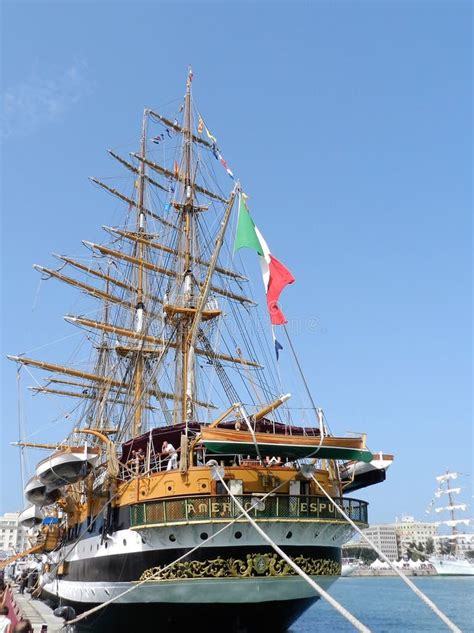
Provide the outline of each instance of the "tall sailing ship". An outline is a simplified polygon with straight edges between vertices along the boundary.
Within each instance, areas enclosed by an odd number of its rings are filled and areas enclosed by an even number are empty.
[[[331,432],[321,409],[315,407],[277,300],[283,288],[294,280],[288,269],[274,257],[250,215],[248,199],[222,155],[217,140],[194,105],[191,71],[187,77],[185,97],[175,114],[168,117],[148,109],[144,111],[139,151],[124,157],[111,150],[109,155],[131,178],[129,193],[93,177],[93,182],[125,205],[124,222],[119,226],[103,226],[107,236],[105,243],[82,242],[91,254],[89,261],[58,254],[59,268],[35,266],[44,279],[53,278],[78,289],[99,303],[93,319],[90,313],[66,316],[66,321],[83,331],[91,352],[89,365],[52,363],[20,355],[9,357],[19,365],[46,371],[46,380],[32,388],[34,393],[70,399],[76,404],[74,426],[64,440],[51,444],[18,443],[23,447],[48,449],[23,491],[30,505],[23,518],[36,535],[27,554],[42,558],[38,591],[44,599],[74,607],[77,614],[107,603],[91,617],[99,620],[95,630],[125,631],[136,618],[153,617],[163,631],[199,630],[254,631],[264,626],[275,632],[286,630],[319,596],[262,538],[239,509],[239,503],[304,572],[326,588],[341,575],[341,546],[351,538],[354,529],[337,511],[341,506],[357,526],[367,526],[367,503],[344,494],[383,481],[393,456],[371,453],[364,433],[340,437]],[[242,266],[240,248],[256,250],[262,267],[267,307],[261,316]],[[281,386],[278,358],[283,348],[292,358],[308,406],[292,408],[290,395]],[[221,180],[232,183],[229,194]]]
[[[442,554],[432,556],[429,560],[439,575],[448,576],[456,576],[463,575],[474,576],[474,562],[464,557],[460,544],[468,539],[474,544],[474,537],[471,533],[466,535],[458,530],[462,526],[466,527],[471,524],[471,520],[459,514],[467,510],[468,504],[459,501],[457,497],[462,491],[462,487],[458,485],[451,485],[453,481],[458,479],[460,473],[452,471],[448,471],[436,477],[438,487],[435,493],[435,497],[431,505],[436,514],[445,513],[450,517],[436,523],[441,529],[444,525],[450,528],[451,533],[438,536],[438,548]],[[434,504],[436,499],[441,505]]]

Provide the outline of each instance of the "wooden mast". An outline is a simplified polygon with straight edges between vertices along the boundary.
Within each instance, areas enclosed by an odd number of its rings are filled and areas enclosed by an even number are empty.
[[[132,438],[141,433],[142,424],[143,406],[142,402],[143,394],[144,355],[138,345],[135,357],[133,413]],[[144,273],[143,261],[146,256],[146,250],[143,242],[138,242],[136,245],[138,263],[137,268],[137,276],[135,322],[135,330],[139,335],[143,331],[145,318]],[[146,220],[144,210],[145,176],[145,166],[143,162],[139,163],[139,174],[137,183],[138,189],[136,211],[137,209],[136,232],[139,234],[144,234]],[[146,149],[146,127],[148,112],[146,109],[143,116],[140,154],[145,159]]]
[[[107,423],[106,417],[107,411],[108,389],[106,383],[99,383],[96,404],[97,408],[96,413],[96,424],[99,428],[103,428]],[[101,342],[98,351],[98,361],[97,374],[106,376],[109,362],[109,347],[107,341],[108,333],[102,330]],[[109,300],[106,298],[103,305],[103,323],[109,323]],[[105,291],[106,297],[109,293],[109,280],[105,280]],[[107,275],[110,276],[110,262],[107,268]]]
[[[181,225],[183,232],[178,257],[183,263],[183,306],[189,310],[181,316],[178,323],[177,338],[176,375],[175,387],[176,391],[176,401],[182,403],[175,409],[174,422],[186,422],[186,437],[188,433],[188,425],[195,415],[195,355],[203,351],[195,348],[204,311],[210,292],[220,290],[210,285],[213,275],[217,268],[217,262],[238,188],[237,183],[228,200],[220,198],[226,205],[224,214],[211,259],[207,264],[206,276],[203,283],[193,277],[192,264],[203,261],[196,252],[192,252],[191,247],[195,242],[194,212],[201,208],[194,205],[194,197],[196,190],[209,195],[210,193],[194,184],[195,177],[192,152],[195,138],[192,132],[192,110],[191,93],[192,71],[189,67],[186,87],[184,117],[182,132],[184,141],[183,148],[183,173],[178,172],[175,177],[178,181],[183,183],[183,192],[182,203],[173,205],[181,214]],[[217,197],[213,193],[210,197]]]
[[[191,229],[194,195],[191,173],[192,151],[192,126],[191,93],[192,71],[190,66],[188,73],[186,88],[185,108],[184,147],[185,184],[184,197],[185,229],[185,251],[184,255],[185,281],[185,300],[189,305],[192,292],[191,253]],[[182,334],[183,358],[182,411],[186,421],[186,436],[187,434],[187,424],[195,409],[191,401],[193,397],[192,391],[194,387],[194,367],[194,356],[191,360],[190,356],[193,352],[189,346],[187,340],[190,323],[188,318],[186,318]]]
[[[187,78],[184,111],[183,142],[183,166],[184,172],[180,178],[183,183],[182,205],[180,205],[181,220],[180,225],[183,231],[180,248],[180,257],[183,263],[183,275],[182,279],[183,297],[183,306],[186,308],[191,306],[191,299],[193,292],[193,283],[191,265],[191,237],[193,217],[194,196],[192,174],[192,127],[191,90],[192,72],[190,67]],[[190,351],[187,345],[187,340],[190,321],[189,315],[183,313],[179,319],[177,331],[176,374],[175,372],[176,406],[174,412],[174,423],[178,424],[189,419],[193,412],[192,404],[187,408],[188,401],[187,395],[192,387],[193,378],[190,363]]]
[[[195,346],[198,336],[203,313],[211,288],[211,282],[216,266],[218,258],[224,239],[225,234],[236,195],[239,186],[237,183],[230,196],[216,241],[214,251],[209,264],[205,281],[201,288],[201,292],[197,304],[193,320],[189,328],[189,334],[186,343],[189,349],[195,350]],[[187,398],[191,397],[188,393]]]

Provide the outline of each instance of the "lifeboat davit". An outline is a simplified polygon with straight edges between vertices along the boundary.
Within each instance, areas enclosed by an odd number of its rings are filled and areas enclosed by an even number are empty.
[[[19,516],[18,521],[22,526],[27,528],[31,528],[42,523],[43,518],[43,514],[38,506],[32,505],[24,510]]]
[[[27,501],[34,505],[41,507],[41,506],[53,504],[59,497],[61,493],[58,487],[49,487],[39,480],[38,476],[33,476],[27,483],[24,490],[24,495]]]
[[[43,460],[37,465],[36,474],[40,481],[46,485],[52,488],[74,483],[80,480],[88,475],[98,460],[99,454],[99,449],[94,447],[88,447],[87,445],[83,447],[66,447],[59,449]]]

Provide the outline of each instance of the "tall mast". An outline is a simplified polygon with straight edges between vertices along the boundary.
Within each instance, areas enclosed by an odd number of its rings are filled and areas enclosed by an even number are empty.
[[[184,243],[182,252],[183,262],[183,307],[190,307],[193,288],[191,265],[191,245],[194,202],[194,196],[192,170],[192,115],[191,90],[192,72],[190,67],[188,74],[186,86],[183,133],[184,144],[183,151],[183,181],[184,187],[181,208],[181,212]],[[194,378],[192,352],[187,344],[187,340],[190,323],[189,315],[183,315],[178,325],[177,340],[178,344],[176,370],[177,406],[175,410],[175,423],[186,421],[193,416],[192,394],[194,387]]]
[[[453,522],[455,521],[455,512],[453,507],[454,505],[454,499],[451,490],[450,481],[449,477],[446,482],[450,509],[450,515]],[[452,534],[454,542],[454,554],[457,555],[458,544],[457,543],[457,535],[458,531],[457,528],[456,523],[453,523],[451,527]],[[446,471],[446,474],[449,474],[449,471]]]
[[[104,383],[99,387],[98,394],[98,406],[96,418],[96,425],[99,429],[105,427],[108,421],[104,418],[107,411],[107,396],[108,388]],[[109,351],[107,341],[107,333],[103,331],[99,348],[98,369],[98,374],[106,376],[108,360]],[[103,323],[109,323],[109,300],[105,298],[103,308]],[[105,285],[105,294],[109,295],[109,281],[107,278]],[[110,275],[110,262],[107,268],[107,275]]]
[[[140,349],[138,344],[134,358],[135,365],[134,380],[133,416],[132,437],[141,433],[143,408],[142,400],[144,391],[143,386],[144,364],[144,356]],[[140,333],[143,331],[145,314],[144,296],[145,292],[144,283],[144,268],[143,263],[145,256],[145,247],[142,241],[138,241],[136,245],[138,262],[137,269],[136,301],[135,316],[135,332]],[[136,210],[137,214],[136,225],[136,233],[145,233],[145,227],[146,221],[144,209],[145,180],[145,163],[140,160],[137,184],[137,201]],[[148,110],[145,110],[143,115],[140,154],[143,159],[146,157],[146,138]]]

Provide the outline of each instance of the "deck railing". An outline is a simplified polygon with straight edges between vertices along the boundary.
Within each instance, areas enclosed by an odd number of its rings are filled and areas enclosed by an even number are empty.
[[[240,512],[236,504],[230,496],[221,495],[217,496],[195,496],[144,502],[131,505],[131,527],[209,521],[221,521],[230,520],[238,517]],[[240,495],[236,497],[253,518],[262,520],[277,519],[326,521],[330,520],[345,521],[335,507],[325,497],[300,495],[272,495],[263,500],[253,495]],[[368,524],[367,511],[367,502],[350,498],[337,498],[333,501],[341,507],[353,521],[362,524]],[[259,504],[251,510],[250,509],[255,503]]]

